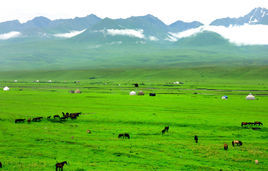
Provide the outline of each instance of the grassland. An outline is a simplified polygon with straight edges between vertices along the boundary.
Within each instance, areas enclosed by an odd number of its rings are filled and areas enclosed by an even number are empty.
[[[259,68],[229,69],[221,70],[213,68],[194,69],[181,71],[173,69],[160,70],[138,69],[122,73],[122,70],[106,70],[101,73],[97,71],[68,71],[2,72],[0,86],[10,86],[10,92],[0,91],[0,159],[3,165],[2,170],[54,170],[56,162],[67,161],[68,165],[64,166],[64,170],[196,170],[268,170],[268,125],[268,85],[265,76],[266,68]],[[49,121],[45,118],[42,122],[14,124],[14,120],[20,118],[29,118],[59,114],[63,112],[80,112],[84,113],[76,120],[68,120],[62,123]],[[258,130],[244,129],[240,126],[242,121],[261,121],[265,125]],[[128,96],[130,90],[145,91],[145,96]],[[257,101],[245,101],[245,96],[250,92],[257,96]],[[118,133],[128,132],[131,136],[130,140],[117,138]],[[244,144],[240,147],[231,147],[231,141],[235,139],[241,140]],[[170,126],[169,132],[162,136],[161,131],[166,124]],[[70,94],[69,90],[81,89],[82,94]],[[170,83],[174,81],[183,81],[184,85],[175,85]],[[138,88],[134,88],[132,83],[145,83]],[[199,135],[199,144],[194,143],[194,135]],[[224,142],[229,145],[229,150],[225,151],[223,147]],[[228,95],[229,100],[221,100],[221,95]],[[154,97],[148,96],[149,92],[154,92],[158,95]],[[40,79],[41,83],[32,83],[36,79]],[[47,79],[52,79],[54,83],[47,83]],[[74,80],[81,80],[78,84],[73,83]],[[18,83],[14,83],[12,79],[18,79]],[[254,160],[259,160],[259,165],[255,164]],[[92,131],[91,135],[87,133],[88,129]],[[97,79],[87,79],[93,76]]]

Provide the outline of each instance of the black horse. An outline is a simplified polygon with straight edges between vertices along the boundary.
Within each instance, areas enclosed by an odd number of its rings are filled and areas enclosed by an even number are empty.
[[[16,119],[15,122],[16,123],[24,122],[26,120],[24,119]]]
[[[254,124],[255,125],[260,125],[258,126],[263,125],[263,123],[259,121],[255,121]]]
[[[35,117],[37,118],[33,118],[32,121],[35,122],[40,122],[42,118],[43,120],[43,117]]]
[[[243,143],[241,142],[243,141],[235,140],[233,141],[232,142],[233,148],[236,144],[238,146],[242,146]]]
[[[55,120],[56,117],[60,118],[60,116],[59,115],[55,115],[53,116]]]
[[[0,161],[0,168],[2,168],[2,163]]]
[[[118,138],[122,138],[125,139],[126,138],[130,139],[130,135],[127,133],[123,133],[125,134],[120,134],[119,133]]]
[[[167,131],[168,133],[169,127],[170,126],[165,126],[165,127],[162,131],[162,135],[166,133]]]
[[[150,93],[149,96],[156,96],[156,93]]]
[[[56,171],[58,171],[59,168],[59,171],[63,171],[63,168],[64,164],[67,164],[67,161],[63,161],[65,162],[57,163],[56,164]]]
[[[194,137],[195,142],[198,143],[198,136],[196,134]]]

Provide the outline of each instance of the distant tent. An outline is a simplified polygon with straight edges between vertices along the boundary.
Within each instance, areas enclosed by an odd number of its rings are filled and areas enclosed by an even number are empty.
[[[9,87],[7,87],[7,86],[3,88],[3,91],[9,91],[10,90]]]
[[[19,82],[17,81],[19,80],[14,80],[15,83]]]
[[[83,93],[78,89],[77,90],[76,88],[75,93]]]
[[[51,81],[53,80],[48,80],[49,83],[53,82]]]
[[[246,95],[246,100],[255,100],[255,96],[254,96],[250,93],[247,97]]]
[[[174,82],[172,83],[174,84],[185,84],[182,82],[176,81]]]
[[[222,96],[221,99],[226,100],[228,99],[228,96]]]
[[[132,96],[137,94],[136,93],[135,91],[134,91],[132,91],[128,94]]]
[[[139,91],[138,95],[144,95],[144,92],[143,91]]]

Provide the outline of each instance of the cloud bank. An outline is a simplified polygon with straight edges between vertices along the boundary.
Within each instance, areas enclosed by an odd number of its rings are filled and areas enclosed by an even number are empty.
[[[70,38],[78,35],[84,32],[86,29],[79,31],[72,31],[68,33],[66,33],[54,34],[55,37],[66,38]]]
[[[205,31],[210,31],[215,32],[219,34],[230,41],[230,42],[234,43],[238,45],[268,45],[268,25],[252,25],[246,24],[242,26],[232,26],[228,27],[220,26],[202,26],[198,28],[194,29],[191,29],[183,32],[175,33],[169,33],[173,36],[179,39],[185,37],[186,37]]]
[[[18,37],[22,35],[21,34],[20,32],[12,31],[12,32],[1,34],[0,35],[0,40],[5,40]]]
[[[132,37],[136,37],[142,39],[146,38],[145,37],[143,33],[143,30],[141,29],[136,29],[138,30],[132,29],[107,29],[107,34],[110,35],[114,36],[119,35]]]

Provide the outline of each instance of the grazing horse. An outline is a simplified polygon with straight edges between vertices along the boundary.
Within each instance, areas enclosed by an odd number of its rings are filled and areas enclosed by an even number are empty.
[[[169,129],[169,126],[165,126],[165,128],[164,128],[166,131],[167,133]]]
[[[254,124],[255,125],[260,125],[258,126],[263,125],[263,123],[259,121],[255,121]]]
[[[0,168],[2,168],[2,163],[0,161]]]
[[[139,85],[140,84],[137,83],[133,84],[135,87],[139,87]]]
[[[194,137],[195,142],[198,143],[198,136],[196,134]]]
[[[150,93],[149,96],[156,96],[156,93]]]
[[[49,120],[51,117],[52,116],[48,116],[47,119]]]
[[[32,121],[35,122],[40,122],[42,118],[43,120],[43,117],[36,117],[38,118],[33,118]]]
[[[67,164],[67,161],[63,161],[65,162],[57,163],[56,164],[56,171],[58,171],[59,168],[59,171],[63,171],[63,168],[64,164]]]
[[[237,140],[233,140],[235,141],[232,141],[233,148],[234,147],[236,143],[237,146],[242,146],[242,141]]]
[[[15,122],[16,123],[24,122],[26,120],[24,119],[16,119]]]
[[[60,118],[60,116],[58,115],[54,115],[54,120],[56,117]]]
[[[228,150],[228,144],[224,144],[224,150]]]
[[[121,137],[124,139],[126,138],[130,139],[130,135],[127,133],[123,133],[125,134],[120,134],[119,133],[118,138],[122,138]]]
[[[27,121],[29,124],[31,122],[31,118],[30,117]]]
[[[242,122],[241,125],[241,127],[248,125],[248,123],[246,122]]]
[[[87,130],[87,133],[90,134],[91,134],[91,130]]]

